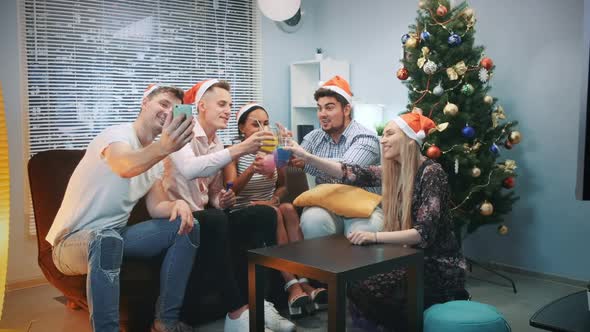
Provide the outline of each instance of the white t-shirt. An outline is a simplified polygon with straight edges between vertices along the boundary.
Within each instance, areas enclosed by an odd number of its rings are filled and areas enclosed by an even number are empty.
[[[137,176],[130,178],[123,178],[113,172],[102,154],[105,148],[115,142],[126,142],[134,149],[140,149],[142,146],[131,123],[109,127],[91,141],[87,148],[86,152],[70,178],[61,206],[45,239],[53,245],[57,244],[63,237],[81,229],[97,229],[118,228],[126,225],[131,211],[139,199],[143,197],[162,174],[163,170],[162,162],[159,162],[147,171]]]

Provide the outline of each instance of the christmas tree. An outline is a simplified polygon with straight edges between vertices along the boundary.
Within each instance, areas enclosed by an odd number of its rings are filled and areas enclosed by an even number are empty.
[[[504,109],[490,93],[490,80],[495,67],[491,58],[484,56],[484,46],[474,46],[474,39],[476,18],[474,10],[464,2],[451,9],[447,0],[437,1],[423,0],[418,3],[419,8],[416,23],[408,27],[410,31],[402,36],[404,55],[397,76],[409,89],[408,111],[418,108],[438,124],[436,131],[430,134],[423,147],[423,153],[439,162],[447,172],[451,190],[452,212],[458,232],[464,237],[483,225],[498,224],[498,232],[505,235],[508,229],[503,223],[503,216],[510,211],[517,198],[514,193],[516,163],[512,160],[501,160],[502,149],[510,149],[521,140],[521,134],[514,129],[517,123],[507,121]]]

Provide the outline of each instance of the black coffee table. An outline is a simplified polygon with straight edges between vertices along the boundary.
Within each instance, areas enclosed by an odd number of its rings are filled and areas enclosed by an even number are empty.
[[[546,305],[537,311],[531,318],[529,322],[531,326],[542,329],[551,331],[570,332],[586,332],[590,331],[590,312],[588,308],[587,290],[583,290],[566,296],[556,300]]]
[[[269,268],[284,271],[321,281],[328,285],[328,331],[345,331],[345,323],[346,283],[354,280],[363,279],[376,274],[390,271],[397,267],[406,266],[408,282],[408,308],[410,327],[410,331],[422,331],[423,321],[423,254],[420,250],[399,246],[382,244],[363,246],[352,245],[343,235],[334,235],[285,245],[249,250],[248,254],[249,266],[249,291],[250,331],[264,331],[264,310],[256,310],[263,307],[264,269]]]

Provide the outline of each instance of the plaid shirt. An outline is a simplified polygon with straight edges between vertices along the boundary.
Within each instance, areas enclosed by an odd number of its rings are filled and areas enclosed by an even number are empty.
[[[331,136],[319,128],[312,131],[305,136],[301,145],[304,149],[314,155],[344,163],[363,166],[376,165],[380,164],[380,149],[378,137],[353,119],[342,134],[338,143],[335,143]],[[341,179],[331,177],[314,167],[306,164],[304,169],[307,173],[316,177],[316,184],[329,183],[342,183]],[[378,187],[363,187],[364,190],[380,194],[382,188]]]

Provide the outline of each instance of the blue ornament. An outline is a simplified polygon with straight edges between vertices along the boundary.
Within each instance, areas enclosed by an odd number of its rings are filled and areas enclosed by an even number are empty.
[[[466,125],[462,130],[462,135],[465,137],[470,139],[475,137],[476,133],[476,132],[474,128],[469,126],[470,125]]]
[[[423,31],[421,34],[421,39],[426,40],[424,41],[428,41],[430,38],[430,33],[427,31]]]
[[[451,47],[458,46],[462,43],[462,41],[461,37],[457,34],[454,34],[454,33],[450,35],[448,39],[448,43]]]
[[[410,39],[410,35],[408,34],[404,34],[403,36],[402,34],[401,40],[402,44],[405,44],[408,39]]]
[[[495,143],[493,144],[492,145],[489,150],[493,153],[496,154],[500,153],[499,152],[499,149],[497,145]]]

